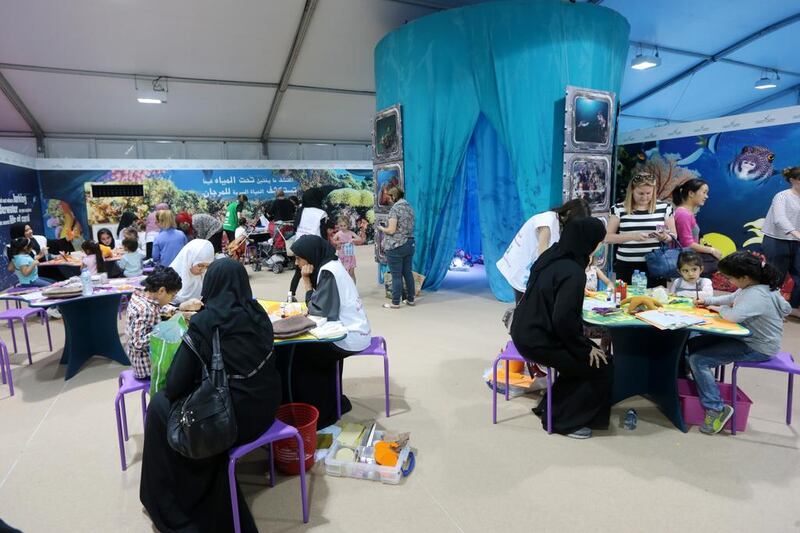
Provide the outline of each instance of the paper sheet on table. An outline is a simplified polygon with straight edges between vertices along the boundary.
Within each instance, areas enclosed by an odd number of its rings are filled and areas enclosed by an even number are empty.
[[[644,321],[660,329],[677,329],[704,323],[704,319],[698,316],[690,315],[685,313],[670,311],[660,311],[652,310],[641,312],[636,314],[636,318]]]
[[[592,311],[593,308],[600,307],[614,307],[611,305],[605,299],[601,300],[596,298],[587,298],[589,297],[583,299],[583,311]]]
[[[340,321],[329,321],[309,331],[309,333],[318,339],[337,338],[347,334],[347,330]]]
[[[19,297],[25,300],[26,301],[33,301],[40,300],[44,297],[43,296],[40,290],[35,292],[33,292],[19,295]]]

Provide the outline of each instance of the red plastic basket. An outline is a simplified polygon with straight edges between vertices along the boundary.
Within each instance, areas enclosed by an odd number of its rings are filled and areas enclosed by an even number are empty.
[[[316,449],[316,434],[319,412],[314,406],[303,403],[290,403],[279,406],[275,417],[281,421],[296,428],[303,439],[305,462],[305,467],[308,471],[314,465],[314,456]],[[299,455],[296,438],[289,438],[275,441],[273,446],[276,467],[283,473],[291,475],[298,475],[300,471]]]

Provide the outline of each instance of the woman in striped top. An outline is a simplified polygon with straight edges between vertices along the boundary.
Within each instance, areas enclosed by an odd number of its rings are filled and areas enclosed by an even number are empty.
[[[648,173],[640,172],[631,179],[623,202],[613,207],[607,230],[606,242],[617,245],[614,267],[616,279],[631,283],[632,274],[636,270],[647,273],[648,287],[664,284],[665,280],[651,277],[647,271],[645,256],[653,250],[658,248],[661,242],[672,242],[671,234],[675,234],[675,226],[671,206],[665,202],[657,201],[655,191],[656,179]]]

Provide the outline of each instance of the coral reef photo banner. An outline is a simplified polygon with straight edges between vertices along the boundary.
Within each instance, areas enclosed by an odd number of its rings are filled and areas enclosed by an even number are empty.
[[[615,196],[617,202],[623,201],[628,183],[635,171],[643,170],[656,176],[658,198],[668,199],[675,188],[691,178],[705,179],[709,186],[709,199],[696,216],[705,242],[726,254],[745,247],[760,247],[763,236],[761,229],[774,194],[789,187],[780,172],[783,168],[800,165],[800,124],[794,123],[718,132],[698,124],[680,124],[682,131],[700,131],[695,135],[624,144],[618,150]]]
[[[100,224],[116,224],[124,211],[132,211],[143,219],[159,203],[166,203],[174,212],[205,213],[222,217],[228,203],[235,200],[238,194],[245,194],[255,208],[274,198],[278,189],[282,189],[287,197],[294,195],[301,197],[304,191],[314,187],[322,187],[327,193],[326,208],[333,221],[344,215],[351,220],[354,228],[365,218],[370,224],[368,235],[374,220],[374,203],[372,170],[313,169],[158,170],[59,170],[39,170],[43,211],[46,235],[49,239],[66,238],[75,243],[89,238],[89,227]],[[143,196],[97,197],[92,194],[92,184],[142,185]]]

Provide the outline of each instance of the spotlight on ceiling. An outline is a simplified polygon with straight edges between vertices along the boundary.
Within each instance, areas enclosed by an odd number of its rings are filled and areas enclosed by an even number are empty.
[[[135,84],[137,99],[138,103],[149,104],[158,104],[167,103],[167,95],[168,91],[167,78],[163,77],[159,77],[154,79],[145,79],[143,80],[135,79]]]
[[[757,80],[754,86],[754,89],[759,90],[766,90],[770,89],[777,88],[780,80],[779,74],[774,70],[774,78],[769,72],[765,72],[759,80]]]
[[[631,68],[637,70],[646,70],[660,66],[661,61],[657,47],[655,50],[655,54],[651,56],[649,55],[643,55],[642,50],[640,45],[636,56],[631,62]]]

